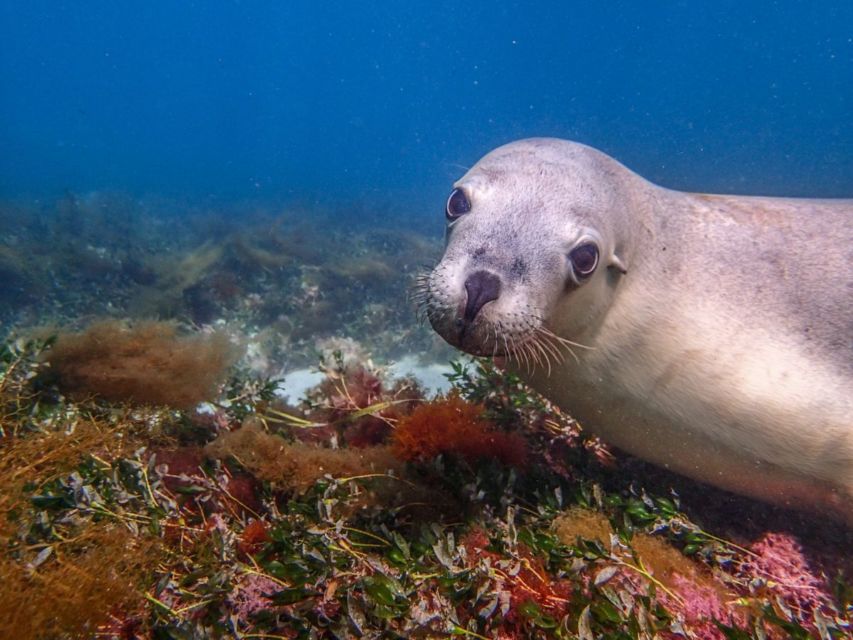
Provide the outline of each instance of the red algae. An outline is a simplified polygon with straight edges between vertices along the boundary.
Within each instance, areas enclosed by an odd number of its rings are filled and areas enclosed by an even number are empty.
[[[323,400],[323,405],[309,415],[310,419],[319,423],[326,423],[330,426],[311,430],[297,436],[301,440],[325,443],[335,434],[351,448],[368,448],[385,444],[391,433],[393,424],[401,418],[411,412],[415,405],[423,399],[422,391],[413,381],[402,378],[388,388],[377,373],[359,364],[329,369],[327,378],[317,389],[315,396]]]
[[[517,434],[498,431],[492,423],[483,417],[484,407],[464,400],[457,395],[451,395],[446,398],[420,405],[409,415],[400,420],[392,436],[392,452],[403,460],[429,460],[441,454],[457,454],[469,461],[489,458],[496,459],[509,466],[524,467],[527,459],[527,449],[525,440]]]
[[[472,567],[484,559],[490,562],[498,583],[498,590],[507,592],[509,599],[509,607],[504,618],[502,631],[509,637],[525,637],[517,634],[522,632],[524,621],[533,610],[559,619],[567,613],[572,587],[570,582],[556,578],[547,571],[543,563],[522,543],[517,544],[516,557],[511,559],[505,555],[488,550],[490,542],[486,533],[481,529],[473,529],[460,540],[460,545],[465,547]]]
[[[744,628],[746,621],[745,611],[721,597],[720,589],[700,580],[673,573],[668,580],[673,592],[682,600],[677,601],[664,591],[657,595],[661,603],[671,612],[681,616],[685,626],[698,638],[705,640],[726,640],[726,635],[718,628],[716,621],[739,628]],[[666,637],[683,637],[678,634]]]
[[[245,556],[253,555],[259,551],[264,544],[270,540],[268,533],[268,525],[264,522],[260,520],[252,520],[245,528],[241,537],[237,544],[238,551]]]
[[[804,626],[814,631],[814,614],[833,601],[831,591],[826,579],[812,566],[806,557],[798,540],[790,534],[770,532],[763,535],[751,548],[753,554],[744,558],[737,568],[740,574],[751,579],[751,587],[760,593],[775,596],[787,604],[793,611]]]

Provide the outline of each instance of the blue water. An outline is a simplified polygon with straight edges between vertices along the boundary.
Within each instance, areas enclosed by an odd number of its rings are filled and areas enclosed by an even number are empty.
[[[253,199],[357,202],[390,215],[439,212],[450,182],[491,147],[525,136],[565,136],[601,148],[652,180],[675,188],[746,193],[853,197],[853,1],[747,2],[404,2],[234,1],[0,2],[0,197],[105,189],[220,201]]]

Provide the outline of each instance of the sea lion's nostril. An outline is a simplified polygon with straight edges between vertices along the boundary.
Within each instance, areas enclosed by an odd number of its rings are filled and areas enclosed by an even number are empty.
[[[492,273],[485,271],[476,271],[467,278],[465,282],[465,287],[467,295],[467,300],[463,318],[467,322],[472,322],[484,305],[489,302],[498,299],[501,285],[499,277]]]

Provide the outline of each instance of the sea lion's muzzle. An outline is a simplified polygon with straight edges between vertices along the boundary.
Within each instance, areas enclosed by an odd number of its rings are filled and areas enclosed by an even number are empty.
[[[500,294],[501,284],[500,278],[491,272],[481,270],[475,272],[468,277],[464,284],[467,296],[463,319],[465,323],[471,323],[485,304],[492,301],[497,300]]]
[[[456,334],[455,346],[471,353],[479,353],[478,345],[479,339],[473,336],[471,331],[482,308],[488,303],[496,300],[500,297],[501,287],[501,281],[498,276],[488,271],[478,270],[468,276],[465,281],[464,286],[466,295],[464,305],[460,304],[454,324]]]

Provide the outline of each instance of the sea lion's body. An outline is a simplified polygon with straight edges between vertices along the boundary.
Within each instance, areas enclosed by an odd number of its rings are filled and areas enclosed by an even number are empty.
[[[428,313],[437,331],[454,345],[480,355],[507,355],[524,378],[608,442],[645,459],[722,488],[789,506],[825,508],[853,521],[853,200],[815,200],[687,194],[654,186],[598,151],[566,141],[539,139],[509,144],[486,156],[455,185],[469,195],[471,210],[452,222],[445,256],[428,281]],[[581,345],[560,361],[528,367],[525,360],[546,358],[547,349],[522,346],[547,331]],[[591,275],[580,280],[566,257],[579,245],[593,243],[599,263]],[[484,277],[490,282],[488,295],[482,294]],[[468,298],[481,298],[472,308]]]

